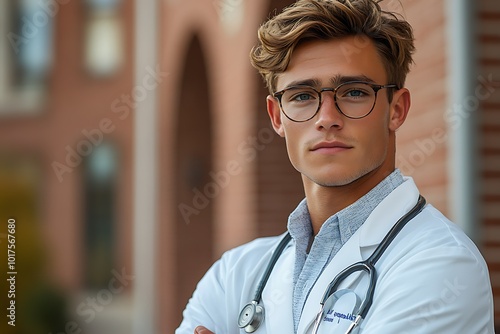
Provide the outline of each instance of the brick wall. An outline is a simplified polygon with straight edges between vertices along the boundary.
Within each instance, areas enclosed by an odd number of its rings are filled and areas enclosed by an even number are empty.
[[[416,51],[414,55],[414,64],[407,79],[406,86],[410,89],[412,96],[412,105],[406,122],[399,131],[397,137],[398,143],[397,164],[404,174],[413,177],[422,193],[428,201],[444,213],[448,215],[447,182],[447,158],[448,150],[446,140],[433,140],[434,133],[441,133],[446,137],[447,127],[443,116],[445,112],[447,96],[446,49],[446,24],[444,10],[444,1],[423,0],[419,1],[406,0],[402,2],[404,9],[400,9],[397,1],[388,1],[389,5],[393,4],[394,8],[390,9],[402,12],[404,17],[412,24],[414,30]]]
[[[119,153],[118,180],[119,185],[116,196],[116,252],[116,268],[126,267],[128,271],[131,266],[131,237],[132,145],[133,117],[118,118],[110,106],[114,100],[130,93],[133,85],[133,60],[131,56],[133,48],[133,1],[125,0],[119,17],[123,24],[125,43],[125,57],[123,66],[114,76],[103,79],[90,75],[83,65],[84,43],[83,37],[86,26],[85,4],[81,2],[59,2],[57,15],[53,14],[54,24],[54,61],[47,87],[47,104],[39,106],[39,113],[32,117],[18,117],[2,118],[0,122],[0,152],[36,158],[42,166],[40,170],[39,216],[44,248],[48,259],[50,276],[63,288],[73,292],[83,288],[84,269],[83,264],[87,255],[84,236],[85,226],[85,202],[84,198],[85,180],[83,164],[78,163],[72,168],[66,166],[67,146],[71,150],[77,150],[77,145],[87,141],[82,131],[94,132],[98,130],[102,121],[109,122],[111,131],[103,136],[103,140],[115,144]],[[52,166],[55,161],[69,169],[57,175]],[[36,16],[43,18],[46,12],[39,11]],[[24,22],[34,23],[29,16]]]
[[[479,118],[479,142],[480,166],[479,173],[481,190],[480,195],[481,206],[480,210],[483,229],[482,238],[483,242],[482,249],[489,266],[495,300],[495,316],[497,327],[500,322],[500,93],[500,2],[492,0],[483,0],[478,2],[477,19],[478,66],[479,76],[494,82],[482,91],[486,94],[490,92],[492,96],[486,95],[486,99],[481,100]]]

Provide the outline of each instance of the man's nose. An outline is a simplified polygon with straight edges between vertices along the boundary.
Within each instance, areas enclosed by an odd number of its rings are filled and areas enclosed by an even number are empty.
[[[344,117],[338,109],[332,92],[324,91],[326,92],[322,92],[322,99],[320,107],[315,124],[318,130],[325,129],[327,130],[333,127],[334,128],[341,129],[344,124]]]

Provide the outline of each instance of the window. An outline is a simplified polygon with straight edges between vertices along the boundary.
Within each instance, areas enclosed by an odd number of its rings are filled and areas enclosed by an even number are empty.
[[[240,29],[244,20],[245,9],[244,6],[244,0],[214,0],[213,3],[218,13],[221,22],[224,28],[228,34],[232,35],[237,33]]]
[[[0,92],[0,115],[37,114],[44,101],[48,75],[50,70],[53,54],[53,19],[59,9],[57,2],[47,2],[35,0],[9,0],[0,2],[0,35],[5,36],[0,43]]]
[[[120,8],[122,4],[122,0],[87,0],[87,12],[85,34],[85,66],[89,73],[97,77],[108,77],[113,75],[121,69],[125,59],[124,33],[124,28],[120,13]]]
[[[107,287],[111,274],[111,270],[115,268],[115,260],[116,208],[115,204],[116,198],[116,176],[118,167],[117,154],[115,147],[109,143],[103,143],[94,148],[93,152],[87,157],[84,164],[85,214],[85,284],[88,289],[93,290],[97,290]]]

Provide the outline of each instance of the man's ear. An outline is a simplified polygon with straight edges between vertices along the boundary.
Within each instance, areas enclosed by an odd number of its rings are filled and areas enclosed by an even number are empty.
[[[402,89],[395,91],[393,95],[393,99],[391,103],[390,111],[389,128],[392,131],[397,131],[400,127],[405,121],[409,111],[411,103],[411,96],[409,90],[406,88],[402,88]]]
[[[281,111],[279,103],[276,98],[275,98],[270,95],[268,95],[266,99],[267,107],[267,111],[271,121],[274,131],[280,136],[284,138],[285,134],[283,126],[281,119]]]

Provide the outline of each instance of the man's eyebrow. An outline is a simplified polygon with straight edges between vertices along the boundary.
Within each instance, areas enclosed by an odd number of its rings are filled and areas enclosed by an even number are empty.
[[[304,86],[319,87],[322,85],[321,84],[320,80],[313,78],[309,79],[306,79],[293,81],[287,84],[284,89],[287,89],[291,87],[300,86]]]
[[[376,83],[373,79],[365,75],[336,75],[330,79],[330,84],[334,87],[346,82],[355,81],[361,81],[371,83]],[[314,78],[304,79],[293,81],[287,84],[283,89],[287,89],[291,87],[302,86],[308,86],[317,88],[321,88],[321,80]]]
[[[371,78],[365,75],[356,75],[350,76],[338,75],[333,77],[330,81],[333,86],[336,86],[346,82],[355,81],[361,81],[371,83],[375,83],[375,81]]]

